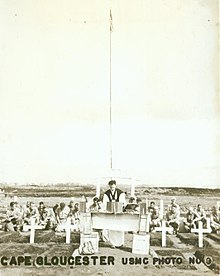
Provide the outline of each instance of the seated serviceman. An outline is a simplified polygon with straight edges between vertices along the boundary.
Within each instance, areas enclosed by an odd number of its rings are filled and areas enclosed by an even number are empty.
[[[89,210],[92,211],[101,211],[102,208],[101,201],[98,197],[94,197],[93,199],[93,203],[90,205]]]
[[[25,202],[27,203],[22,207],[22,214],[24,214],[30,206],[30,201]]]
[[[177,198],[173,197],[171,198],[171,202],[169,206],[168,207],[169,210],[171,210],[173,205],[174,206],[175,206],[177,211],[178,211],[180,215],[180,206],[176,203],[176,199]]]
[[[53,229],[55,223],[55,219],[54,215],[51,210],[44,205],[44,202],[41,201],[39,204],[38,210],[39,214],[39,224],[43,225],[43,227],[44,225],[46,230],[51,229]]]
[[[69,215],[70,218],[71,216],[71,224],[75,225],[75,230],[79,230],[80,226],[80,217],[79,204],[78,202],[74,203],[72,199],[69,205],[70,210]]]
[[[72,215],[74,214],[75,208],[74,204],[74,200],[70,200],[68,207],[69,207],[69,215],[72,219]],[[71,223],[74,223],[72,220],[71,218]]]
[[[48,214],[47,218],[48,222],[45,229],[48,230],[48,229],[52,229],[54,230],[56,228],[57,224],[56,216],[53,210],[53,208],[47,208],[48,212]]]
[[[95,196],[93,199],[93,203],[89,206],[89,210],[93,212],[100,212],[102,209],[102,203],[101,199]],[[103,237],[103,233],[102,230],[98,229],[94,229],[93,227],[93,231],[97,232],[99,236],[99,241],[101,241],[105,242],[106,240],[104,236]]]
[[[137,198],[136,201],[137,204],[139,204],[143,201],[142,200],[141,198]]]
[[[220,234],[220,211],[218,207],[219,206],[213,206],[212,211],[210,215],[210,223],[212,230],[213,234],[214,233]]]
[[[207,225],[206,217],[206,213],[204,209],[202,208],[201,204],[198,204],[196,210],[195,208],[195,212],[197,216],[196,220],[195,218],[195,224],[197,229],[198,227],[198,222],[201,221],[202,221],[203,225],[203,227],[206,227]]]
[[[20,229],[22,214],[20,210],[20,209],[15,206],[15,202],[10,202],[10,206],[6,213],[6,218],[4,227],[5,229],[5,231],[15,231],[20,230]]]
[[[44,202],[41,201],[39,204],[38,208],[39,216],[39,221],[40,223],[44,223],[46,221],[48,213],[48,211],[45,205],[44,206]]]
[[[142,201],[142,199],[141,198],[137,198],[136,201],[136,202],[138,206],[136,208],[136,212],[139,213],[140,213],[140,205]]]
[[[155,227],[161,227],[161,219],[159,217],[159,207],[157,206],[155,206],[153,210],[150,213],[150,231],[154,232]]]
[[[166,214],[166,218],[167,222],[166,221],[167,226],[169,226],[173,227],[173,234],[176,234],[179,230],[180,219],[179,214],[178,208],[174,205],[171,208],[171,210],[168,210]]]
[[[57,216],[57,211],[59,206],[60,205],[56,203],[52,208],[55,215],[56,218]]]
[[[125,204],[125,193],[116,187],[116,181],[114,180],[112,180],[108,182],[109,188],[104,194],[103,199],[103,209],[106,210],[107,204],[107,202],[121,202],[124,206]],[[123,245],[124,241],[124,233],[123,231],[109,230],[106,233],[103,232],[103,237],[108,240],[111,243],[112,247],[119,247]]]
[[[68,206],[63,202],[61,202],[60,205],[57,210],[57,221],[58,225],[57,226],[56,231],[61,232],[59,231],[64,231],[64,227],[67,221],[67,217],[69,216],[70,210]]]
[[[138,207],[139,207],[137,203],[136,202],[135,198],[133,197],[132,196],[129,200],[129,203],[125,206],[124,211],[125,212],[138,212]]]
[[[193,207],[189,207],[187,212],[186,215],[185,219],[183,220],[184,226],[186,232],[191,232],[192,227],[193,228],[196,228],[195,223],[195,219],[197,218],[197,214],[194,212]]]
[[[150,205],[148,208],[148,212],[151,213],[153,212],[156,205],[154,201],[152,201],[151,200]]]
[[[24,224],[31,224],[31,220],[34,219],[35,219],[35,223],[38,224],[39,222],[39,213],[37,208],[33,202],[30,202],[28,206],[25,207],[27,207],[24,211],[23,216],[23,220]]]
[[[74,201],[75,200],[71,199],[68,206],[70,210],[71,211],[74,207]]]

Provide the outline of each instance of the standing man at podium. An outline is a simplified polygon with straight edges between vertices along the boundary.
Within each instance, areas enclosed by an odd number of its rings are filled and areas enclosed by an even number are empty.
[[[116,181],[114,180],[112,180],[108,182],[109,188],[104,194],[103,199],[103,207],[105,211],[107,207],[107,202],[118,202],[123,203],[124,207],[126,202],[125,199],[125,193],[116,187]],[[124,243],[124,231],[109,230],[107,231],[103,231],[103,236],[111,243],[112,247],[119,247],[123,245]]]
[[[109,189],[105,192],[103,198],[103,203],[105,207],[107,204],[107,202],[120,202],[125,204],[125,193],[116,187],[116,181],[114,180],[110,180],[108,184],[109,185]]]

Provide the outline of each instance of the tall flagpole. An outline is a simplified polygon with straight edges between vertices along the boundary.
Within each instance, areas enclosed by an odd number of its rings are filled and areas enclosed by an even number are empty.
[[[110,69],[109,67],[110,71],[110,80],[109,78],[110,84],[110,89],[109,93],[110,92],[109,96],[110,98],[109,113],[110,133],[110,166],[111,170],[113,168],[113,164],[112,149],[112,91],[111,74],[111,34],[113,30],[112,16],[111,9],[110,11],[110,36],[109,40],[110,46],[109,44],[110,54],[110,58],[109,63]]]

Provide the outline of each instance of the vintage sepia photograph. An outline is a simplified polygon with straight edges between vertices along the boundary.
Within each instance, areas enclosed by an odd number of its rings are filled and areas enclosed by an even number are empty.
[[[213,0],[51,0],[0,0],[0,276],[107,275],[111,276],[148,275],[153,276],[166,275],[220,275],[220,109],[219,74],[219,0]]]

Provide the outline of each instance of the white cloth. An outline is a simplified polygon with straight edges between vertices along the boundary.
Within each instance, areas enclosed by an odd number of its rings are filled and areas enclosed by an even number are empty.
[[[113,246],[122,246],[124,243],[124,231],[107,230],[103,230],[103,234],[104,238],[108,240]],[[107,195],[105,194],[104,193],[103,200],[103,209],[106,210],[107,204],[108,201],[109,203],[109,199]],[[119,197],[119,202],[124,203],[124,207],[126,203],[125,195],[123,192]]]
[[[122,246],[124,243],[124,232],[122,231],[109,230],[108,232],[109,238],[109,242],[114,246]]]

